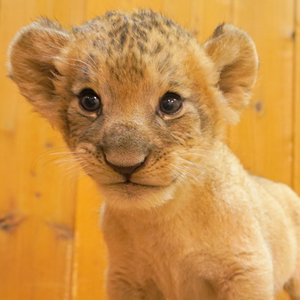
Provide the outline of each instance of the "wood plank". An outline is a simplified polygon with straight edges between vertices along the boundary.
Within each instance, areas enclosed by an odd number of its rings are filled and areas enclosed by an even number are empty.
[[[229,134],[229,143],[234,152],[240,157],[242,162],[250,172],[292,185],[292,158],[293,150],[292,146],[293,136],[292,120],[293,110],[293,57],[294,53],[293,44],[293,32],[294,28],[293,19],[294,8],[293,1],[242,1],[233,0],[233,23],[250,33],[256,45],[260,61],[260,67],[258,77],[258,81],[254,90],[251,104],[242,115],[241,124],[231,128]],[[287,293],[283,291],[277,295],[277,300],[286,300],[290,299]]]
[[[79,180],[78,188],[76,216],[76,229],[74,255],[73,268],[73,276],[72,299],[77,300],[83,300],[87,299],[87,295],[92,295],[92,299],[106,299],[105,290],[105,272],[107,265],[107,253],[100,227],[100,211],[102,203],[102,199],[93,181],[86,175],[82,173]]]
[[[88,297],[95,299],[106,299],[104,286],[105,282],[104,278],[107,261],[107,254],[99,224],[99,213],[102,203],[101,198],[91,179],[83,173],[79,177],[77,189],[75,227],[75,237],[72,280],[72,291],[71,300],[84,300]],[[85,1],[84,8],[84,21],[102,14],[108,9],[117,9],[117,1],[102,1],[101,4],[96,1]]]
[[[188,28],[192,12],[191,7],[192,9],[192,1],[190,0],[186,1],[176,0],[164,0],[163,3],[163,14],[177,22],[186,28]]]
[[[292,150],[293,130],[292,126],[293,100],[293,32],[294,28],[293,17],[294,9],[292,0],[285,1],[277,0],[256,1],[248,0],[243,1],[233,0],[233,23],[250,33],[256,44],[260,62],[258,81],[254,90],[251,104],[242,115],[241,123],[237,126],[230,129],[229,142],[231,147],[238,155],[249,171],[262,176],[291,185],[292,181]]]
[[[101,2],[101,6],[98,1],[92,0],[87,0],[87,11],[86,18],[88,19],[96,17],[96,16],[104,14],[107,11],[114,10],[127,11],[131,11],[135,9],[152,9],[161,12],[163,7],[163,2],[160,0],[153,0],[150,2],[147,0],[134,0],[130,1],[124,0],[105,0]]]
[[[295,60],[294,93],[294,151],[293,174],[293,187],[300,196],[300,83],[300,25],[300,1],[296,0],[295,17],[296,15],[295,26]]]
[[[74,203],[76,186],[72,186],[72,175],[68,175],[59,165],[50,163],[53,157],[48,155],[49,150],[53,152],[61,151],[61,147],[65,147],[58,133],[54,132],[48,123],[39,117],[19,94],[15,85],[7,78],[0,91],[1,97],[0,121],[1,157],[1,174],[5,174],[0,182],[1,197],[0,206],[0,266],[0,291],[1,299],[10,300],[49,299],[70,299],[72,256],[74,212]],[[53,1],[17,0],[2,1],[0,35],[1,41],[0,56],[1,66],[5,64],[7,48],[13,36],[20,28],[41,15],[47,15],[52,17],[61,10],[69,11],[69,2],[60,1],[60,5],[55,7]],[[6,75],[6,70],[2,66],[0,72],[2,79]]]
[[[191,9],[191,15],[190,20],[189,27],[192,32],[198,39],[202,45],[212,34],[215,28],[219,25],[223,23],[227,23],[231,22],[231,0],[214,0],[210,1],[202,0],[192,0]]]

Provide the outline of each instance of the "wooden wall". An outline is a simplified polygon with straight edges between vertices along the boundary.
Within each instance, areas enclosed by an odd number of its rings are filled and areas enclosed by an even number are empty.
[[[76,300],[105,299],[104,288],[104,272],[106,265],[106,251],[98,225],[99,209],[102,200],[90,179],[70,165],[67,155],[58,154],[67,150],[58,134],[54,132],[47,122],[39,117],[19,94],[17,88],[6,76],[6,54],[9,43],[18,29],[41,15],[58,19],[65,26],[77,25],[86,20],[111,9],[151,8],[163,12],[188,28],[203,42],[220,22],[231,22],[249,32],[255,41],[260,59],[260,68],[258,81],[253,93],[252,103],[245,112],[239,125],[228,130],[227,142],[250,171],[291,185],[300,195],[300,0],[120,0],[0,0],[0,205],[0,300]],[[283,293],[280,299],[288,299]]]

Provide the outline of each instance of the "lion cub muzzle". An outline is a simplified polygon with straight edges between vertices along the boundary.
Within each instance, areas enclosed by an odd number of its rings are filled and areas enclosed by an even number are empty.
[[[135,172],[143,167],[150,152],[149,145],[149,140],[143,129],[143,126],[138,126],[138,124],[131,122],[120,121],[116,123],[106,124],[109,126],[105,129],[100,145],[104,155],[106,164],[111,167],[114,171],[123,175],[129,180],[129,177]]]

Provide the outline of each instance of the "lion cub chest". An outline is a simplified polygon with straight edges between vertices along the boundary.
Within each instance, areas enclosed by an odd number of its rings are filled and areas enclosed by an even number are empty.
[[[149,216],[147,222],[139,222],[133,218],[121,218],[104,213],[102,227],[111,258],[109,263],[111,271],[119,274],[119,276],[124,276],[124,280],[131,282],[138,283],[141,289],[146,288],[152,290],[159,290],[165,298],[177,300],[204,299],[216,299],[214,291],[211,285],[198,271],[203,267],[200,262],[204,263],[210,250],[211,246],[203,242],[207,237],[196,229],[191,231],[183,227],[183,219],[170,220],[166,223],[151,223]]]

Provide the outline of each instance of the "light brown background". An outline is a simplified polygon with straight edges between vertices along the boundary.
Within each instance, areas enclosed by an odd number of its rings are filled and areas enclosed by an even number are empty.
[[[255,41],[260,59],[260,68],[258,81],[253,93],[252,102],[243,115],[242,121],[239,125],[228,130],[227,142],[251,172],[290,184],[300,195],[300,0],[132,0],[0,0],[0,273],[0,300],[104,300],[104,272],[106,265],[106,251],[98,225],[99,209],[102,200],[91,180],[66,161],[68,156],[54,153],[67,151],[59,136],[46,122],[37,115],[19,94],[16,86],[6,76],[6,54],[9,43],[18,29],[41,15],[57,19],[65,26],[77,25],[86,20],[111,9],[151,8],[163,12],[191,30],[201,42],[205,41],[217,25],[223,22],[231,22],[249,32]],[[288,299],[283,293],[280,299]]]

